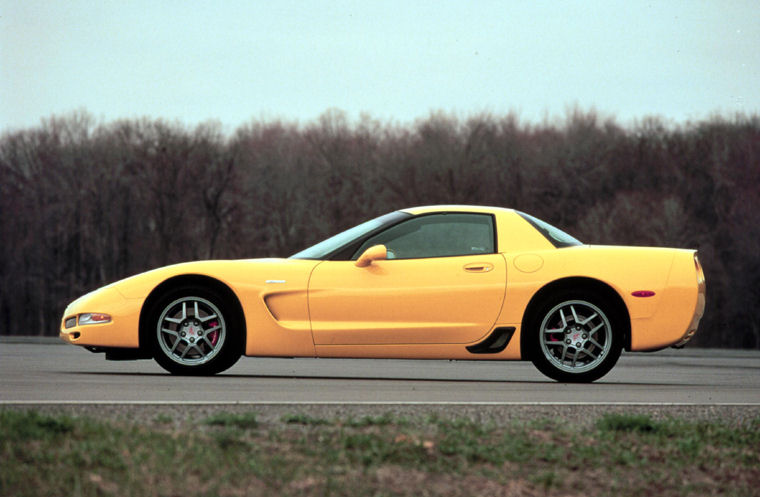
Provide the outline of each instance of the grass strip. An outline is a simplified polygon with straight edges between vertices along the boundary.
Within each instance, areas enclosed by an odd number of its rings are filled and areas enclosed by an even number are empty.
[[[455,495],[621,495],[644,496],[721,495],[754,496],[760,487],[760,418],[739,424],[671,418],[659,421],[642,414],[606,414],[583,426],[556,419],[479,423],[466,419],[443,419],[438,417],[398,418],[390,414],[356,419],[322,419],[295,412],[282,417],[279,423],[259,423],[255,412],[221,413],[199,420],[176,420],[164,414],[147,421],[94,419],[90,417],[52,416],[33,411],[0,410],[0,495],[32,496],[43,495],[99,496],[108,495],[173,496],[295,495],[385,495],[390,496]]]

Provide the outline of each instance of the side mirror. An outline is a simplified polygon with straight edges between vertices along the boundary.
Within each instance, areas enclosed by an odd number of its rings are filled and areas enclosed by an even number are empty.
[[[375,245],[366,249],[361,255],[355,262],[356,267],[366,267],[370,265],[373,261],[378,260],[383,260],[387,259],[387,248],[383,245]]]

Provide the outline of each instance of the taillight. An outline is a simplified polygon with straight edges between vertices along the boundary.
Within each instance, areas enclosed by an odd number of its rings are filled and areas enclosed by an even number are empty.
[[[705,278],[704,274],[703,269],[699,261],[696,252],[694,255],[694,259],[697,276],[697,282],[700,287],[704,287],[706,282],[705,283]]]

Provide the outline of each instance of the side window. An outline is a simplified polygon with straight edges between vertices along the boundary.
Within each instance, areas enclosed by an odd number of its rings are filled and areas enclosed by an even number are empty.
[[[373,245],[384,244],[388,250],[388,258],[404,259],[454,256],[495,253],[493,217],[486,214],[450,213],[419,216],[391,227],[365,241],[351,258],[356,259],[365,250]]]

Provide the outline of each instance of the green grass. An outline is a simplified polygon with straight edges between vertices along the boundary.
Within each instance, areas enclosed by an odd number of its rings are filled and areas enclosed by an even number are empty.
[[[282,417],[281,421],[288,424],[294,424],[308,426],[328,425],[332,424],[330,421],[322,418],[315,418],[308,415],[298,413],[300,414],[289,414]]]
[[[644,415],[608,414],[582,426],[558,419],[523,422],[485,423],[436,417],[409,419],[387,415],[328,420],[299,413],[284,415],[279,422],[260,423],[255,413],[219,413],[196,422],[159,415],[147,422],[44,415],[34,411],[0,411],[0,495],[30,496],[45,495],[99,496],[103,495],[182,496],[253,495],[588,495],[677,496],[714,494],[748,496],[760,494],[760,419],[738,424],[670,419],[656,420]]]
[[[649,416],[643,415],[608,414],[604,416],[597,422],[597,426],[600,431],[615,432],[635,432],[646,433],[655,432],[663,427],[655,423]]]
[[[258,428],[258,422],[255,414],[251,412],[242,414],[222,413],[216,414],[210,417],[206,418],[203,422],[208,425],[214,426],[233,427],[245,430]]]
[[[406,424],[406,420],[402,418],[395,418],[389,413],[385,413],[378,416],[365,416],[358,419],[350,418],[346,420],[343,424],[348,427],[359,428],[371,426],[386,426],[392,424]]]
[[[10,441],[20,442],[33,440],[52,439],[71,432],[74,427],[74,422],[69,416],[52,417],[40,415],[35,411],[31,411],[27,412],[23,415],[8,411],[0,411],[0,424],[3,436],[3,441],[9,440]]]
[[[172,422],[173,420],[174,419],[170,416],[165,414],[158,414],[154,419],[155,423],[160,424],[168,424]]]

